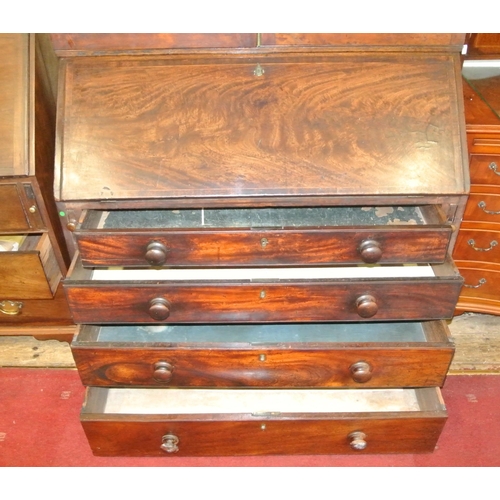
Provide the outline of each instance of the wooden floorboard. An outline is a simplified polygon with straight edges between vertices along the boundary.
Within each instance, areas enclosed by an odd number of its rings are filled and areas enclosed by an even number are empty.
[[[500,374],[500,317],[491,315],[466,313],[454,318],[449,324],[451,334],[456,346],[456,351],[450,370],[450,374]],[[38,340],[29,336],[0,336],[0,367],[75,368],[70,348],[68,343],[55,340]]]

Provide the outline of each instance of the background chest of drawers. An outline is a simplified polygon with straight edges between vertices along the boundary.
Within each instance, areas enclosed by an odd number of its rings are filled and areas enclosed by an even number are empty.
[[[61,340],[71,340],[75,330],[67,303],[60,283],[69,263],[69,258],[56,209],[53,194],[53,163],[55,136],[55,99],[51,92],[48,71],[49,61],[42,40],[26,34],[0,34],[0,266],[0,334],[6,335],[27,334],[41,338],[55,338]]]
[[[493,314],[500,314],[500,308],[500,240],[500,79],[500,68],[487,67],[492,64],[484,60],[478,65],[469,67],[464,70],[470,79],[464,82],[464,90],[471,182],[471,192],[453,256],[465,281],[457,306],[457,313],[468,311]]]
[[[443,318],[452,317],[463,281],[450,258],[468,192],[459,55],[462,39],[455,35],[338,35],[334,34],[198,35],[100,35],[52,34],[53,43],[61,58],[55,191],[60,210],[67,214],[67,240],[74,258],[64,286],[75,321],[81,326],[71,346],[87,395],[80,419],[95,455],[225,455],[432,452],[447,416],[439,390],[454,352]]]

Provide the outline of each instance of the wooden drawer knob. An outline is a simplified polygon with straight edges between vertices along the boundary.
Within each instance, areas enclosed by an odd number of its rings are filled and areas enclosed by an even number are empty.
[[[359,247],[358,250],[360,254],[363,261],[367,263],[375,263],[379,261],[382,256],[382,250],[378,242],[370,239],[371,240],[364,240]]]
[[[360,431],[356,431],[349,434],[348,438],[352,449],[359,451],[366,449],[367,445],[366,438],[366,434]]]
[[[356,305],[357,311],[360,317],[367,318],[373,317],[378,311],[378,306],[374,297],[370,295],[361,295],[356,301]]]
[[[145,256],[146,261],[150,264],[156,266],[161,265],[165,263],[167,257],[168,251],[167,247],[163,244],[157,241],[153,241],[148,244],[146,249]]]
[[[171,434],[167,434],[162,437],[162,440],[161,449],[167,453],[174,453],[178,451],[179,449],[178,445],[179,441],[179,438],[175,435]]]
[[[352,378],[355,382],[362,383],[368,382],[372,377],[372,367],[368,362],[360,361],[355,363],[350,366],[350,370]]]
[[[166,299],[162,298],[153,298],[149,303],[149,307],[148,312],[152,319],[159,320],[164,320],[168,318],[170,314],[170,304]]]
[[[169,363],[164,361],[161,361],[154,364],[154,371],[153,378],[158,381],[163,382],[167,382],[171,380],[173,370],[173,366]]]

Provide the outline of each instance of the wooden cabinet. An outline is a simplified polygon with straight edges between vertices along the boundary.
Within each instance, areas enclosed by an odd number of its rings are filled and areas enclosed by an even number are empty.
[[[463,281],[451,258],[469,189],[460,69],[461,38],[456,35],[346,35],[324,34],[201,35],[112,35],[56,34],[51,37],[61,59],[55,191],[73,261],[63,285],[75,320],[80,328],[71,345],[82,381],[88,388],[81,420],[94,454],[140,456],[351,453],[413,453],[433,451],[447,415],[440,393],[454,350],[444,319],[452,317]]]
[[[500,229],[500,176],[500,93],[498,89],[500,77],[495,75],[495,69],[486,62],[464,66],[464,74],[468,77],[464,82],[464,92],[471,181],[471,191],[453,255],[465,283],[457,305],[457,313],[469,311],[493,314],[500,314],[500,282],[498,275],[500,268]],[[500,75],[500,68],[496,68],[496,73]]]
[[[0,335],[30,334],[40,338],[55,338],[61,340],[71,340],[75,330],[68,306],[60,284],[62,278],[66,271],[69,260],[53,195],[53,162],[55,135],[55,101],[51,97],[49,77],[47,68],[50,63],[42,49],[43,41],[26,34],[0,34],[0,41],[0,222]]]

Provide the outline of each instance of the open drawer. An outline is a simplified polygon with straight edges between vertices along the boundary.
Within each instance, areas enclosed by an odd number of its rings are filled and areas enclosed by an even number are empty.
[[[51,299],[55,293],[62,276],[48,233],[37,233],[39,234],[0,235],[0,300],[6,299],[10,300],[27,299]]]
[[[101,386],[239,387],[409,387],[442,386],[454,353],[454,347],[448,336],[448,329],[444,321],[418,323],[416,322],[331,324],[211,325],[183,325],[85,326],[81,327],[71,346],[76,365],[85,386]]]
[[[155,323],[167,321],[173,323],[308,322],[377,320],[382,321],[402,319],[413,320],[452,318],[463,280],[451,260],[437,265],[382,266],[375,265],[324,267],[190,269],[87,269],[82,267],[80,259],[76,256],[72,269],[64,282],[66,294],[76,323]]]
[[[388,453],[416,453],[433,451],[447,417],[439,388],[407,389],[321,389],[306,390],[286,389],[110,389],[93,387],[88,389],[86,401],[81,414],[81,421],[93,453],[104,456],[179,456],[311,454]]]
[[[75,234],[83,264],[90,267],[107,266],[266,266],[379,263],[436,263],[444,261],[453,229],[438,206],[403,206],[266,208],[244,208],[153,210],[116,210],[110,211],[90,210],[84,214],[82,223],[77,227]]]

